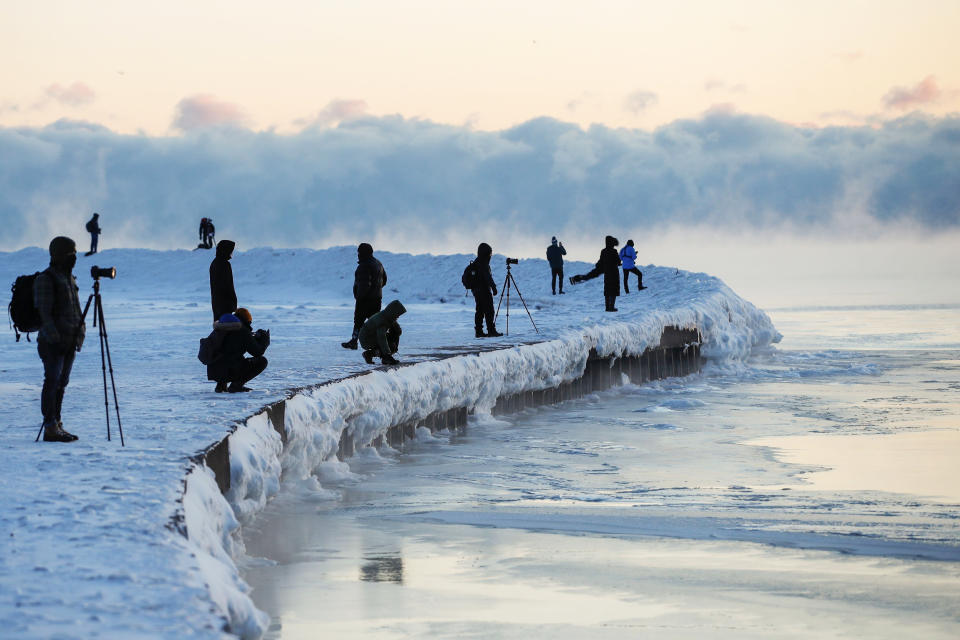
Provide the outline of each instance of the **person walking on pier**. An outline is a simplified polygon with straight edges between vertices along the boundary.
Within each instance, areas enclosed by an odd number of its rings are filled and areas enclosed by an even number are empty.
[[[95,212],[90,220],[86,224],[85,228],[90,233],[91,237],[90,249],[84,256],[89,256],[97,253],[98,245],[98,239],[101,232],[102,231],[99,225],[99,213]]]
[[[475,302],[475,337],[479,338],[486,337],[499,337],[504,335],[496,330],[494,317],[493,296],[497,295],[497,288],[493,278],[490,266],[490,262],[492,255],[492,247],[483,241],[478,246],[476,259],[472,262],[474,275],[471,289]],[[482,332],[484,319],[486,321],[487,333]]]
[[[627,244],[620,250],[619,257],[622,262],[624,292],[629,294],[628,280],[631,273],[636,274],[638,281],[638,290],[642,290],[646,288],[642,282],[642,272],[636,267],[635,263],[637,255],[634,245],[633,239],[628,239]]]
[[[564,279],[563,272],[563,256],[566,255],[566,251],[561,241],[560,243],[555,236],[552,238],[551,245],[546,249],[546,254],[551,270],[551,286],[553,295],[557,295],[557,283],[559,280],[559,293],[564,295],[563,286]]]
[[[604,278],[605,311],[610,312],[619,311],[615,306],[616,299],[620,294],[620,272],[621,261],[615,247],[620,243],[615,237],[607,235],[605,239],[605,247],[601,252],[600,257],[594,268],[586,274],[572,276],[570,280],[571,284],[575,284],[595,278],[602,274]]]
[[[381,263],[373,255],[373,247],[367,243],[361,243],[357,248],[358,260],[358,265],[355,271],[355,279],[353,287],[353,294],[355,298],[354,325],[351,339],[346,342],[341,343],[342,347],[357,350],[359,333],[365,321],[381,310],[382,300],[382,288],[387,284],[387,275]]]
[[[214,321],[218,320],[225,314],[232,314],[237,308],[237,296],[235,290],[232,269],[230,262],[235,245],[232,240],[221,240],[217,245],[215,257],[211,263],[209,269],[211,299]]]
[[[358,336],[359,342],[363,349],[362,355],[367,364],[373,364],[373,357],[380,357],[382,364],[391,365],[400,363],[392,355],[398,352],[400,336],[402,331],[397,319],[406,312],[405,308],[398,300],[394,300],[383,310],[372,315],[362,326]]]

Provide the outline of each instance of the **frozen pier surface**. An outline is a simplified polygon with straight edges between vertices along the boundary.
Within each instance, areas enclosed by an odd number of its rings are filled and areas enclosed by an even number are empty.
[[[257,637],[266,621],[247,596],[233,561],[238,525],[256,514],[283,481],[318,484],[312,470],[325,460],[391,435],[390,428],[436,427],[465,411],[494,412],[549,398],[551,389],[587,391],[596,379],[644,375],[643,353],[660,345],[666,326],[701,331],[700,355],[708,362],[734,367],[755,348],[779,337],[766,315],[711,276],[650,265],[642,268],[647,291],[620,298],[618,314],[604,314],[599,283],[571,287],[567,296],[550,296],[546,261],[524,259],[513,271],[542,333],[538,336],[514,306],[510,337],[489,341],[472,338],[472,300],[465,296],[458,278],[470,256],[415,256],[377,252],[390,277],[384,300],[399,298],[407,307],[400,359],[418,365],[370,372],[357,353],[340,348],[352,325],[351,285],[356,249],[349,247],[321,251],[257,249],[234,256],[234,271],[240,304],[252,309],[255,327],[271,327],[270,365],[249,394],[215,394],[195,356],[198,340],[209,332],[208,252],[117,250],[82,259],[76,270],[82,295],[90,293],[89,266],[117,266],[119,276],[101,287],[127,447],[105,440],[101,369],[95,342],[90,340],[76,362],[64,405],[64,425],[82,439],[70,445],[33,443],[39,424],[39,394],[42,370],[33,343],[1,342],[0,397],[4,409],[0,530],[0,624],[11,637],[221,637],[224,628],[239,636]],[[0,267],[8,279],[45,268],[46,250],[30,249],[0,255]],[[222,494],[213,473],[197,457],[230,433],[228,490]],[[646,372],[676,366],[646,357]],[[592,356],[615,364],[593,372]],[[568,273],[586,272],[591,265],[570,263]],[[494,277],[503,278],[502,257],[494,259]]]

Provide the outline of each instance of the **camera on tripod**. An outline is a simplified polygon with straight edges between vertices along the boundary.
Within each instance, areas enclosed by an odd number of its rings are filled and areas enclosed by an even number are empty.
[[[97,266],[93,266],[91,269],[91,276],[94,280],[98,280],[102,277],[103,278],[115,279],[117,271],[115,267],[111,267],[101,268]]]
[[[509,265],[513,264],[514,265],[518,265],[519,261],[517,258],[513,258],[507,257],[506,260],[506,264]]]

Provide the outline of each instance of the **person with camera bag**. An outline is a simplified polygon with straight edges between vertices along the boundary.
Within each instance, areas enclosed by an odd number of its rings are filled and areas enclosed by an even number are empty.
[[[220,343],[213,358],[207,366],[208,380],[216,381],[216,393],[252,391],[244,385],[264,371],[269,362],[263,355],[270,343],[270,330],[258,329],[255,333],[252,329],[252,314],[246,308],[240,308],[234,313],[227,313],[214,323],[215,333],[219,333]],[[250,353],[253,357],[246,358],[245,353]]]
[[[44,380],[41,395],[41,409],[43,416],[43,440],[49,442],[75,442],[78,437],[64,430],[61,419],[61,406],[76,354],[81,349],[85,335],[85,326],[79,301],[77,281],[72,272],[77,260],[76,243],[68,237],[60,236],[53,239],[49,246],[50,266],[35,278],[33,292],[34,303],[41,322],[37,340],[37,348],[44,367]]]
[[[504,335],[497,331],[495,324],[493,298],[498,292],[490,267],[492,252],[491,246],[484,242],[478,245],[477,257],[472,263],[470,289],[475,300],[475,337],[498,337]],[[482,332],[484,319],[486,321],[487,333]]]

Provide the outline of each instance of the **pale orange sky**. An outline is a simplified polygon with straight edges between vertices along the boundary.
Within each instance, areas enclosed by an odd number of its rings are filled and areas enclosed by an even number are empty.
[[[954,0],[712,1],[645,2],[633,1],[441,1],[391,2],[382,0],[253,2],[244,0],[142,2],[136,1],[0,0],[0,126],[42,126],[63,117],[97,122],[117,131],[169,135],[182,100],[201,121],[235,121],[255,129],[296,130],[319,118],[332,123],[346,114],[400,115],[483,129],[500,129],[543,115],[587,126],[592,123],[648,129],[716,107],[767,115],[790,123],[851,124],[894,118],[915,109],[938,115],[960,111],[960,3]]]

